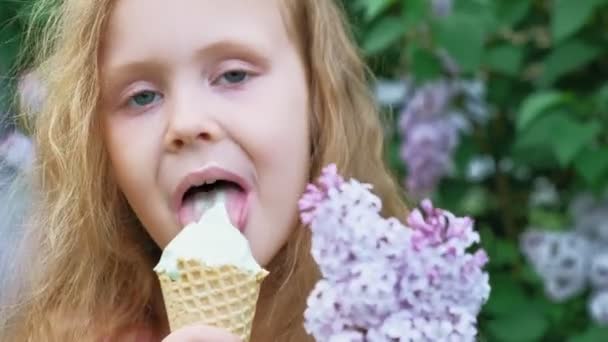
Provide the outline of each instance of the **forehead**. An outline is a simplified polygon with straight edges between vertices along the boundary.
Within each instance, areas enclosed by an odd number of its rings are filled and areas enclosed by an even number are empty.
[[[188,57],[193,47],[201,48],[219,42],[245,42],[265,51],[272,51],[288,44],[288,36],[284,21],[282,0],[175,0],[171,1],[161,0],[117,0],[110,16],[103,39],[102,60],[107,67],[120,61],[144,58],[154,54],[158,57],[166,56],[168,49],[173,56]]]

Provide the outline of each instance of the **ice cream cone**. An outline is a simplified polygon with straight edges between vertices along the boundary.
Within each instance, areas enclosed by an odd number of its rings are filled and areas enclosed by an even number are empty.
[[[238,336],[244,341],[249,341],[253,321],[262,280],[268,273],[263,270],[256,274],[231,265],[209,267],[196,260],[190,260],[178,259],[177,266],[180,273],[178,278],[174,280],[164,272],[159,272],[158,276],[160,281],[171,331],[178,329],[186,325],[197,323],[204,324],[225,329]]]

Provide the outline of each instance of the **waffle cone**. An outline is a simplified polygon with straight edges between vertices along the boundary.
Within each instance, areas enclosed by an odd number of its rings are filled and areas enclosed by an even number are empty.
[[[177,262],[180,273],[179,279],[173,280],[164,272],[158,274],[162,291],[171,331],[174,331],[186,325],[200,323],[225,329],[238,336],[244,341],[249,341],[262,279],[268,274],[265,270],[256,275],[233,266],[208,267],[195,260],[181,260]]]

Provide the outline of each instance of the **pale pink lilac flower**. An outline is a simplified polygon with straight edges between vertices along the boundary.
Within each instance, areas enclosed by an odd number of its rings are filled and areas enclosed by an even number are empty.
[[[491,117],[491,111],[486,100],[486,83],[480,79],[457,79],[454,83],[457,92],[462,100],[462,106],[467,118],[478,124],[485,124]]]
[[[592,286],[596,289],[608,290],[608,247],[607,245],[603,252],[592,257],[590,270],[589,271],[589,275],[590,281]]]
[[[594,294],[588,298],[588,309],[590,317],[598,324],[608,325],[608,198],[599,198],[587,193],[576,195],[569,205],[569,212],[573,220],[573,229],[562,232],[552,232],[536,228],[530,229],[521,235],[521,248],[525,257],[544,282],[545,292],[549,298],[555,301],[563,301],[578,295],[582,293],[589,288]]]
[[[574,229],[578,232],[592,240],[604,243],[607,246],[605,250],[608,250],[608,198],[602,198],[598,199],[589,194],[581,194],[573,200],[569,208],[570,213],[574,220]]]
[[[521,248],[528,261],[544,281],[545,291],[549,298],[558,302],[566,300],[583,292],[587,285],[590,255],[592,245],[589,240],[575,232],[552,232],[537,230],[530,230],[521,235]]]
[[[588,305],[588,309],[591,316],[594,320],[596,322],[603,325],[608,325],[608,291],[603,291],[597,293],[593,295],[589,301]]]
[[[444,17],[452,13],[453,7],[453,0],[432,0],[431,2],[432,6],[432,10],[433,14],[439,17]]]
[[[312,233],[312,254],[323,276],[309,296],[305,319],[305,329],[318,341],[473,341],[477,333],[476,326],[477,316],[490,291],[488,274],[482,270],[488,259],[483,249],[471,254],[468,249],[479,241],[479,236],[473,229],[473,221],[468,218],[461,218],[435,207],[427,200],[423,201],[420,209],[413,210],[405,225],[393,218],[386,219],[380,216],[382,201],[371,192],[371,186],[353,179],[346,181],[338,173],[334,164],[324,169],[317,183],[309,185],[300,202],[302,221],[310,226]]]
[[[18,91],[21,104],[30,114],[36,113],[40,110],[47,95],[47,91],[38,75],[34,72],[31,71],[24,74],[20,79],[18,85]]]
[[[398,107],[402,104],[411,88],[412,87],[411,80],[407,79],[398,79],[394,80],[390,79],[378,79],[374,86],[374,97],[377,103],[382,106],[393,107]]]
[[[30,167],[34,156],[33,145],[29,137],[26,136],[18,131],[14,131],[10,133],[0,141],[0,163],[2,166],[6,166],[17,169],[26,169]]]
[[[550,297],[556,300],[565,300],[582,292],[588,284],[595,290],[602,290],[608,288],[608,219],[606,215],[608,204],[607,200],[598,200],[587,194],[578,195],[571,203],[569,209],[574,221],[574,229],[563,232],[553,232],[540,229],[530,229],[521,236],[521,247],[523,253],[536,271],[545,280],[545,286]]]

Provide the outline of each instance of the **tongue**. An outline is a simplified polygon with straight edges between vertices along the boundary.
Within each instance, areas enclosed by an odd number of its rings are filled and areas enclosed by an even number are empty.
[[[232,224],[238,228],[241,223],[241,214],[244,203],[244,193],[238,188],[231,186],[216,186],[215,188],[209,191],[200,191],[195,193],[185,200],[183,208],[184,218],[186,222],[182,223],[187,224],[193,222],[198,222],[205,212],[213,206],[218,201],[222,201],[224,202]]]

